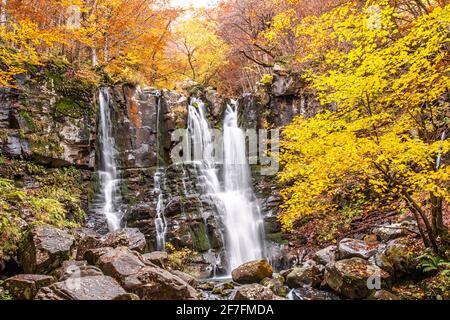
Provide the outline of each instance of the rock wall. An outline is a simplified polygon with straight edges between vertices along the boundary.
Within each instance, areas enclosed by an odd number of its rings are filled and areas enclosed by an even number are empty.
[[[2,154],[8,157],[29,159],[39,164],[55,167],[74,165],[80,168],[94,168],[95,148],[95,103],[90,88],[72,88],[72,96],[64,89],[60,88],[57,81],[52,79],[50,72],[49,77],[44,80],[42,74],[36,74],[34,78],[24,79],[18,83],[17,88],[0,88],[0,149]]]

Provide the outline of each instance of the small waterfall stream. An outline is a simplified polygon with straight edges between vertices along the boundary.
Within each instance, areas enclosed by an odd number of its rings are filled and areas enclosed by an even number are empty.
[[[110,94],[107,88],[101,88],[99,95],[100,114],[99,121],[99,142],[101,151],[98,172],[100,181],[99,210],[105,217],[107,222],[109,231],[118,230],[121,226],[121,222],[122,214],[120,210],[121,199],[119,187],[120,183],[116,160],[115,140],[112,133],[111,116],[111,109],[110,111],[111,99]]]

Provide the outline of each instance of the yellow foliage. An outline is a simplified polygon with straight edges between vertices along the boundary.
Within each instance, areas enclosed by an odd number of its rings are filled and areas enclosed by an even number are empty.
[[[296,28],[297,39],[302,49],[296,56],[297,60],[305,68],[305,77],[316,91],[323,106],[334,106],[335,112],[326,111],[311,119],[298,118],[285,129],[281,160],[285,168],[279,175],[280,181],[286,186],[282,192],[285,202],[280,220],[287,229],[292,228],[295,221],[303,215],[323,213],[337,208],[333,199],[350,186],[361,194],[370,189],[379,197],[390,199],[402,199],[404,205],[416,213],[431,210],[430,204],[421,205],[423,197],[430,195],[449,201],[450,169],[444,162],[437,166],[438,156],[450,152],[450,139],[440,140],[447,130],[450,120],[449,103],[443,98],[450,88],[449,51],[450,5],[437,7],[428,14],[419,17],[409,25],[400,27],[396,20],[398,13],[384,1],[371,1],[364,9],[351,2],[319,17],[309,17],[301,21]],[[378,4],[377,10],[378,20],[374,23],[369,4]]]

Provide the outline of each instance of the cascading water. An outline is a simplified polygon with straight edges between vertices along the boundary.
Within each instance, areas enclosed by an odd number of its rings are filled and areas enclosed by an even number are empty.
[[[263,236],[263,224],[259,206],[251,185],[250,178],[250,171],[246,156],[246,150],[245,135],[242,129],[238,127],[238,119],[237,105],[234,109],[228,105],[224,121],[223,142],[223,152],[224,158],[223,165],[224,191],[219,196],[224,206],[224,223],[227,235],[226,239],[227,247],[227,252],[230,266],[232,270],[243,263],[253,260],[261,259],[264,255]]]
[[[160,148],[160,140],[159,134],[160,130],[161,102],[160,94],[159,91],[156,95],[158,99],[157,109],[156,128],[157,128],[156,132],[157,136],[156,138],[157,162],[158,167],[154,176],[154,194],[157,195],[156,214],[155,220],[154,220],[156,232],[156,249],[159,251],[164,251],[166,245],[165,241],[165,237],[167,229],[167,223],[164,214],[164,200],[163,193],[161,189],[161,177],[163,173],[159,166]]]
[[[121,222],[122,214],[120,210],[121,198],[120,196],[118,171],[115,158],[116,153],[115,146],[115,141],[112,133],[111,114],[110,106],[111,98],[107,88],[101,88],[99,95],[100,113],[99,140],[101,153],[100,156],[99,170],[100,188],[100,199],[99,210],[106,218],[109,231],[113,231],[119,229],[121,226]]]
[[[223,145],[213,142],[213,136],[206,117],[204,104],[197,99],[193,99],[189,108],[187,137],[188,141],[188,159],[192,159],[192,153],[195,161],[200,163],[200,170],[203,177],[206,193],[210,194],[215,204],[226,231],[226,239],[225,243],[227,254],[228,263],[231,270],[246,262],[262,258],[264,254],[262,221],[257,200],[251,188],[249,167],[246,157],[245,136],[243,131],[237,125],[237,108],[228,107],[224,121]],[[223,164],[223,187],[219,181],[218,168],[219,164],[216,159],[216,153],[221,154],[222,150],[224,155]]]

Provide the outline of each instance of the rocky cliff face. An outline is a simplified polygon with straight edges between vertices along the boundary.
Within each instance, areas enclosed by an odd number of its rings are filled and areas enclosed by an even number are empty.
[[[108,88],[112,99],[111,116],[118,157],[117,162],[120,172],[125,227],[136,227],[144,233],[151,251],[156,249],[156,236],[155,221],[158,197],[154,183],[155,173],[159,174],[161,191],[164,196],[161,203],[167,226],[166,240],[178,248],[187,247],[204,254],[203,261],[223,259],[223,227],[217,217],[213,202],[203,191],[201,178],[195,165],[172,164],[170,153],[176,142],[171,141],[173,130],[186,127],[188,101],[192,97],[202,98],[206,105],[212,127],[221,128],[224,111],[229,100],[210,88],[186,87],[184,93],[167,90],[144,89],[129,85],[119,85]],[[96,141],[98,90],[70,79],[70,73],[59,67],[53,67],[32,79],[23,79],[17,89],[1,89],[0,94],[0,148],[2,155],[11,158],[20,158],[50,167],[74,166],[86,173],[82,175],[96,187],[94,171],[99,157],[98,145]],[[311,93],[303,92],[296,75],[292,75],[282,70],[277,70],[271,84],[260,85],[257,91],[243,96],[240,100],[240,124],[247,128],[278,128],[288,123],[297,115],[309,116],[315,114],[319,108]],[[254,166],[254,185],[261,202],[268,242],[280,244],[284,243],[276,216],[280,199],[272,176],[259,177],[258,166]],[[92,213],[92,198],[90,194],[90,208],[84,208]]]
[[[49,76],[44,81],[42,75],[38,74],[32,79],[24,79],[19,83],[16,89],[6,88],[0,88],[0,149],[3,155],[14,158],[24,158],[43,165],[54,167],[73,165],[82,168],[94,169],[95,141],[95,104],[91,90],[88,86],[84,87],[70,87],[70,81],[63,85],[57,75],[60,70],[46,70]]]

